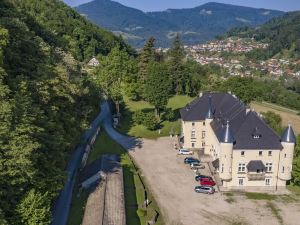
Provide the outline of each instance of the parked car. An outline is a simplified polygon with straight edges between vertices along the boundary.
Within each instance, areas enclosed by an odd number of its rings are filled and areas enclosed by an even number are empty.
[[[212,180],[200,180],[200,184],[203,186],[214,186],[217,184]]]
[[[187,164],[196,163],[200,163],[200,160],[197,159],[192,157],[187,157],[184,159],[184,163]]]
[[[212,186],[196,186],[194,190],[195,190],[195,192],[199,193],[214,194],[215,190]]]
[[[178,154],[181,155],[193,155],[194,153],[194,152],[187,149],[179,149]]]
[[[198,181],[200,181],[200,179],[207,178],[213,180],[212,177],[203,175],[197,175],[196,177],[195,175],[195,180]]]
[[[204,169],[205,167],[205,165],[198,163],[191,163],[190,165],[191,169],[195,170],[196,169]]]

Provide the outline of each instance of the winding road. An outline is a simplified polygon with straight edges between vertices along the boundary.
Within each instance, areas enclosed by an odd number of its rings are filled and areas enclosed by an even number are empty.
[[[101,112],[91,124],[90,129],[85,132],[82,137],[82,144],[77,147],[72,155],[68,164],[66,170],[68,174],[68,178],[65,185],[63,189],[59,195],[54,205],[52,214],[53,218],[51,225],[65,225],[67,224],[69,212],[71,204],[73,191],[76,179],[76,176],[86,147],[88,142],[95,133],[102,122],[106,131],[111,138],[117,142],[124,148],[128,150],[135,148],[136,146],[140,144],[138,140],[134,138],[123,135],[114,130],[112,126],[112,117],[109,105],[107,101],[104,101],[101,105]]]

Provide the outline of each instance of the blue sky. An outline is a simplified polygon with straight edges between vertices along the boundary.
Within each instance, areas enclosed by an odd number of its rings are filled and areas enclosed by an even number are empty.
[[[201,5],[205,3],[214,1],[215,2],[227,3],[237,5],[248,6],[258,8],[276,9],[285,11],[289,11],[300,10],[300,0],[214,0],[209,1],[205,0],[114,0],[124,5],[140,9],[144,11],[159,11],[164,10],[170,8],[189,8]],[[63,0],[68,4],[72,6],[78,5],[92,0]]]

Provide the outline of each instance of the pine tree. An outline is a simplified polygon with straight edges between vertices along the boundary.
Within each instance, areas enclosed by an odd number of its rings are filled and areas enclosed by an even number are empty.
[[[171,81],[168,72],[167,67],[163,64],[155,62],[153,62],[149,65],[148,72],[148,77],[146,81],[144,93],[146,100],[151,104],[155,106],[156,115],[159,117],[160,115],[160,109],[163,109],[167,105],[171,90]]]
[[[185,56],[184,49],[181,42],[179,34],[177,34],[173,42],[172,48],[168,51],[169,57],[169,67],[171,78],[172,76],[173,86],[174,92],[177,94],[185,94],[186,79],[188,79],[185,75],[184,58]]]
[[[145,44],[140,53],[138,59],[138,77],[139,89],[139,93],[143,96],[144,87],[147,77],[148,67],[151,62],[155,61],[155,51],[154,47],[155,43],[155,39],[152,37],[150,37]]]

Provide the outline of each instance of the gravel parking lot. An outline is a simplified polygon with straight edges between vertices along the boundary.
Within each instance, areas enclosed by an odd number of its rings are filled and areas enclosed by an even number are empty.
[[[194,192],[194,187],[199,184],[194,179],[195,174],[189,167],[183,163],[183,159],[187,156],[179,156],[174,148],[174,141],[169,138],[161,138],[157,140],[143,140],[142,145],[130,153],[142,171],[162,211],[167,224],[178,225],[207,224],[268,224],[285,224],[294,225],[298,224],[297,217],[300,211],[299,203],[287,203],[276,202],[276,206],[281,210],[284,223],[281,223],[272,210],[265,206],[265,201],[257,201],[246,199],[245,196],[235,196],[234,202],[226,202],[227,196],[221,193],[216,193],[213,195],[199,194]],[[206,164],[205,175],[209,174],[208,166]]]

